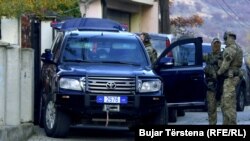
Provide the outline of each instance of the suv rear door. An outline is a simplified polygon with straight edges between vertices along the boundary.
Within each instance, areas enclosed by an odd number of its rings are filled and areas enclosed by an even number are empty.
[[[168,37],[167,38],[167,34],[159,34],[149,33],[150,38],[150,42],[151,42],[153,47],[155,48],[157,52],[157,53],[158,58],[160,55],[164,50],[166,48],[170,46],[170,41]]]
[[[171,44],[169,48],[166,48],[163,52],[159,57],[154,66],[156,73],[161,76],[164,81],[164,91],[169,107],[189,107],[204,106],[205,104],[206,89],[204,83],[204,73],[202,65],[202,37],[192,38],[179,40]]]

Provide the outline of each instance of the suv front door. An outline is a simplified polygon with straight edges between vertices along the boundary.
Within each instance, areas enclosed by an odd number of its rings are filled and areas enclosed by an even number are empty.
[[[164,93],[169,107],[178,108],[180,107],[185,108],[191,108],[199,106],[204,106],[205,104],[206,89],[204,81],[204,73],[202,63],[202,37],[196,38],[191,38],[179,40],[171,44],[170,47],[165,49],[156,62],[154,67],[157,74],[161,76],[164,81]]]

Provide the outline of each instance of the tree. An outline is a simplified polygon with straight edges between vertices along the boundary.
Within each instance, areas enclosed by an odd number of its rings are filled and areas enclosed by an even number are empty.
[[[204,22],[203,18],[197,14],[195,14],[188,17],[183,17],[179,16],[174,18],[170,18],[170,25],[174,27],[174,31],[171,31],[175,34],[179,36],[185,35],[190,36],[194,36],[194,33],[192,31],[188,31],[187,28],[188,27],[196,27],[201,26]],[[173,4],[174,0],[170,0],[169,5],[170,8]]]
[[[188,18],[181,17],[171,18],[171,25],[174,25],[178,27],[184,27],[188,26],[192,27],[201,26],[204,22],[204,21],[200,16],[196,14],[197,15],[193,15],[190,17],[186,17]]]
[[[170,24],[175,26],[178,27],[194,27],[201,26],[204,22],[203,18],[198,15],[199,14],[195,14],[193,15],[189,16],[191,17],[181,17],[179,16],[174,18],[170,18]],[[169,7],[171,7],[173,5],[174,1],[175,0],[170,0],[169,3]]]
[[[60,15],[67,15],[72,14],[70,15],[76,16],[80,15],[79,5],[79,1],[77,0],[0,0],[0,17],[4,16],[7,17],[19,17],[24,14],[30,14],[35,15],[40,18],[44,18],[49,10],[57,13]]]
[[[160,24],[160,32],[165,33],[170,33],[170,27],[173,26],[175,27],[174,32],[178,32],[181,29],[188,27],[194,27],[201,26],[204,22],[203,18],[196,14],[189,17],[179,17],[181,16],[174,18],[170,18],[170,14],[169,9],[173,4],[174,0],[159,0],[160,8],[161,19]]]

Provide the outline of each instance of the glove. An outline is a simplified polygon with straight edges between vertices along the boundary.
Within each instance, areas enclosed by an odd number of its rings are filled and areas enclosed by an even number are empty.
[[[216,82],[208,82],[207,85],[208,90],[210,90],[215,91],[216,89]]]
[[[228,73],[228,77],[230,78],[234,77],[234,71],[233,70],[229,70]]]
[[[221,75],[221,71],[219,69],[217,72],[217,76],[220,76]]]

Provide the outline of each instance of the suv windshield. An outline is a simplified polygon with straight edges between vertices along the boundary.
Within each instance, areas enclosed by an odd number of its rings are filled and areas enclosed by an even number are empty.
[[[67,62],[94,62],[111,63],[128,64],[143,65],[147,65],[147,61],[142,49],[141,46],[136,38],[132,39],[133,38],[127,39],[117,38],[113,39],[109,37],[108,38],[103,36],[85,37],[75,36],[71,36],[67,38],[67,40],[66,44],[62,57],[62,61]]]

